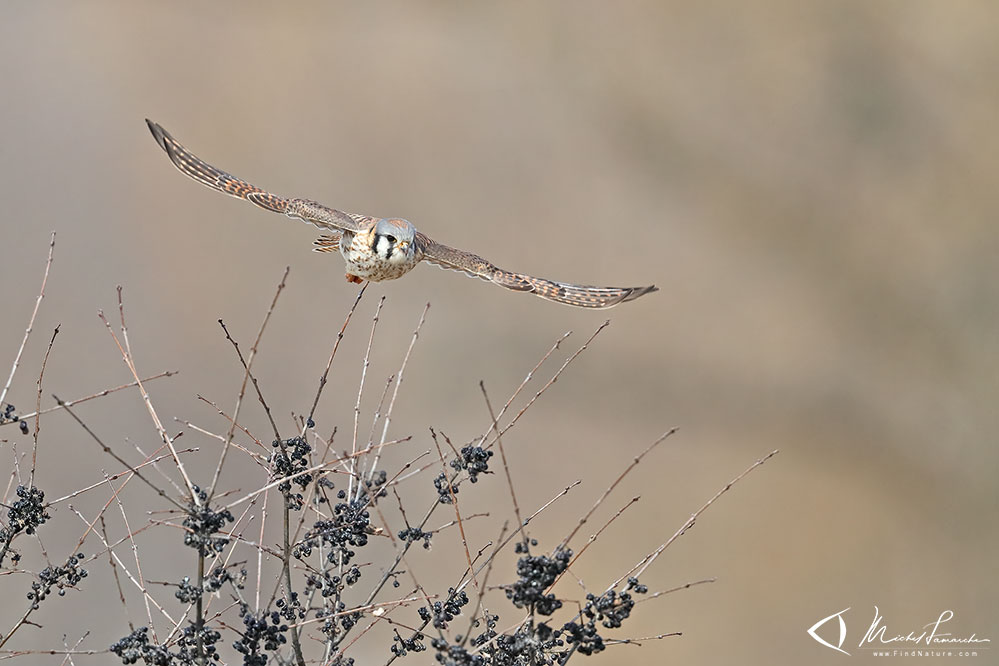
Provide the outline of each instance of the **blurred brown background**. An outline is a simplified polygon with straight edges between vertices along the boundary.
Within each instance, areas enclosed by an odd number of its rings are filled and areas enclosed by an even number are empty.
[[[149,385],[160,414],[224,432],[225,426],[198,393],[230,409],[243,375],[215,320],[220,318],[248,348],[285,266],[292,270],[255,367],[283,428],[310,405],[319,373],[356,289],[343,281],[340,259],[309,252],[315,230],[203,189],[175,172],[142,123],[150,116],[205,159],[283,195],[311,197],[345,210],[408,218],[436,239],[481,253],[504,267],[565,280],[601,284],[659,284],[661,292],[609,312],[612,324],[505,440],[523,509],[530,512],[576,478],[585,482],[533,526],[542,548],[553,547],[630,459],[670,426],[681,431],[637,470],[592,525],[598,525],[635,493],[643,496],[580,561],[576,573],[597,593],[668,536],[726,481],[773,448],[783,451],[724,497],[642,577],[652,591],[715,575],[718,582],[644,603],[616,637],[683,631],[684,637],[607,650],[593,663],[778,663],[798,657],[820,664],[843,658],[805,635],[813,622],[849,606],[847,647],[856,645],[878,606],[891,630],[906,634],[951,608],[953,633],[998,639],[997,459],[999,132],[999,16],[992,2],[774,2],[325,3],[5,3],[0,12],[0,168],[3,308],[0,347],[4,380],[37,295],[49,233],[59,234],[49,288],[9,400],[27,412],[51,328],[62,324],[45,376],[46,391],[70,398],[129,381],[120,357],[95,313],[116,310],[115,285],[123,284],[133,346],[142,372],[180,369],[180,376]],[[390,471],[429,446],[428,425],[465,443],[489,424],[477,383],[482,379],[499,405],[561,332],[572,329],[567,354],[606,319],[421,266],[404,279],[369,289],[342,349],[320,411],[320,430],[350,433],[361,359],[377,297],[386,295],[361,423],[366,425],[387,375],[395,371],[425,302],[433,303],[401,391],[390,435],[414,434],[414,443],[387,458]],[[56,647],[91,630],[86,646],[102,648],[128,630],[111,582],[48,604],[13,647]],[[63,413],[42,420],[38,481],[53,497],[119,470]],[[78,413],[115,446],[155,448],[155,435],[136,392],[81,406]],[[493,475],[466,492],[493,514],[470,530],[478,548],[512,515],[502,478]],[[438,580],[453,583],[465,561],[453,530],[411,561],[433,583],[432,567],[454,554],[457,564]],[[170,563],[146,546],[146,577],[162,581],[190,571],[172,534]],[[46,538],[52,560],[62,559],[83,529],[65,505],[54,516],[65,529]],[[0,429],[3,468],[31,442],[10,426]],[[262,436],[269,430],[257,404],[247,404],[242,421]],[[388,646],[370,643],[356,653],[360,663],[383,663]],[[503,628],[520,617],[493,592]],[[261,482],[232,473],[223,481],[246,490]],[[189,432],[181,441],[213,451],[212,441]],[[414,499],[430,488],[430,473],[407,490]],[[22,606],[14,601],[1,615],[5,631]],[[107,495],[78,501],[92,517]],[[492,582],[513,580],[512,558]],[[135,594],[129,601],[138,625],[145,615]],[[135,499],[134,522],[148,520]]]

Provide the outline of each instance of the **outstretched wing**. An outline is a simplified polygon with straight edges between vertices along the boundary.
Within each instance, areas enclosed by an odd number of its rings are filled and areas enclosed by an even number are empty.
[[[272,194],[233,176],[205,162],[189,151],[158,124],[147,119],[147,125],[157,142],[173,163],[182,173],[211,188],[229,195],[246,200],[260,207],[311,223],[324,230],[338,230],[357,231],[369,227],[371,217],[349,214],[306,199],[288,199]]]
[[[425,260],[444,268],[463,272],[472,277],[477,277],[515,291],[530,292],[545,299],[573,306],[597,309],[608,308],[658,290],[654,285],[642,287],[602,287],[564,283],[503,270],[481,257],[434,241],[422,233],[417,233],[417,240]]]

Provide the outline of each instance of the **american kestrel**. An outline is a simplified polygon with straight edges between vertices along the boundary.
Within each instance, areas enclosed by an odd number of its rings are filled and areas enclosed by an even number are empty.
[[[346,280],[357,283],[395,279],[410,271],[421,260],[491,282],[511,290],[529,292],[548,300],[584,308],[608,308],[658,290],[654,285],[641,287],[601,287],[564,283],[503,270],[477,255],[438,243],[419,231],[407,220],[396,218],[378,218],[336,210],[314,201],[296,198],[288,199],[269,193],[208,164],[189,151],[159,125],[147,119],[147,124],[157,142],[181,172],[211,188],[235,197],[247,200],[260,207],[311,223],[327,233],[315,241],[315,252],[340,252],[346,263]]]

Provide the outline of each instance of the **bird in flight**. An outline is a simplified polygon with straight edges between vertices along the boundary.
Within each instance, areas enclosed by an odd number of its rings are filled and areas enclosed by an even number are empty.
[[[340,211],[311,200],[296,198],[287,199],[265,191],[206,163],[189,151],[158,124],[147,119],[147,124],[156,141],[181,172],[204,185],[228,195],[247,200],[259,207],[305,221],[326,232],[315,241],[315,252],[340,252],[346,263],[346,277],[349,282],[380,281],[399,278],[424,260],[443,268],[458,271],[493,283],[511,290],[532,293],[542,298],[572,306],[597,309],[608,308],[658,290],[654,285],[639,287],[606,287],[570,284],[503,270],[477,255],[439,243],[419,231],[407,220],[396,218],[379,218]]]

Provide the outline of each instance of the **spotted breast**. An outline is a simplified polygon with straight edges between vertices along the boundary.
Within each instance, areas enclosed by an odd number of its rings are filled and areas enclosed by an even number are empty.
[[[358,282],[362,280],[379,281],[395,279],[410,271],[421,259],[418,249],[412,241],[412,233],[400,224],[406,221],[383,220],[376,221],[370,228],[353,233],[345,232],[339,244],[340,252],[346,262],[346,272],[349,280]]]

